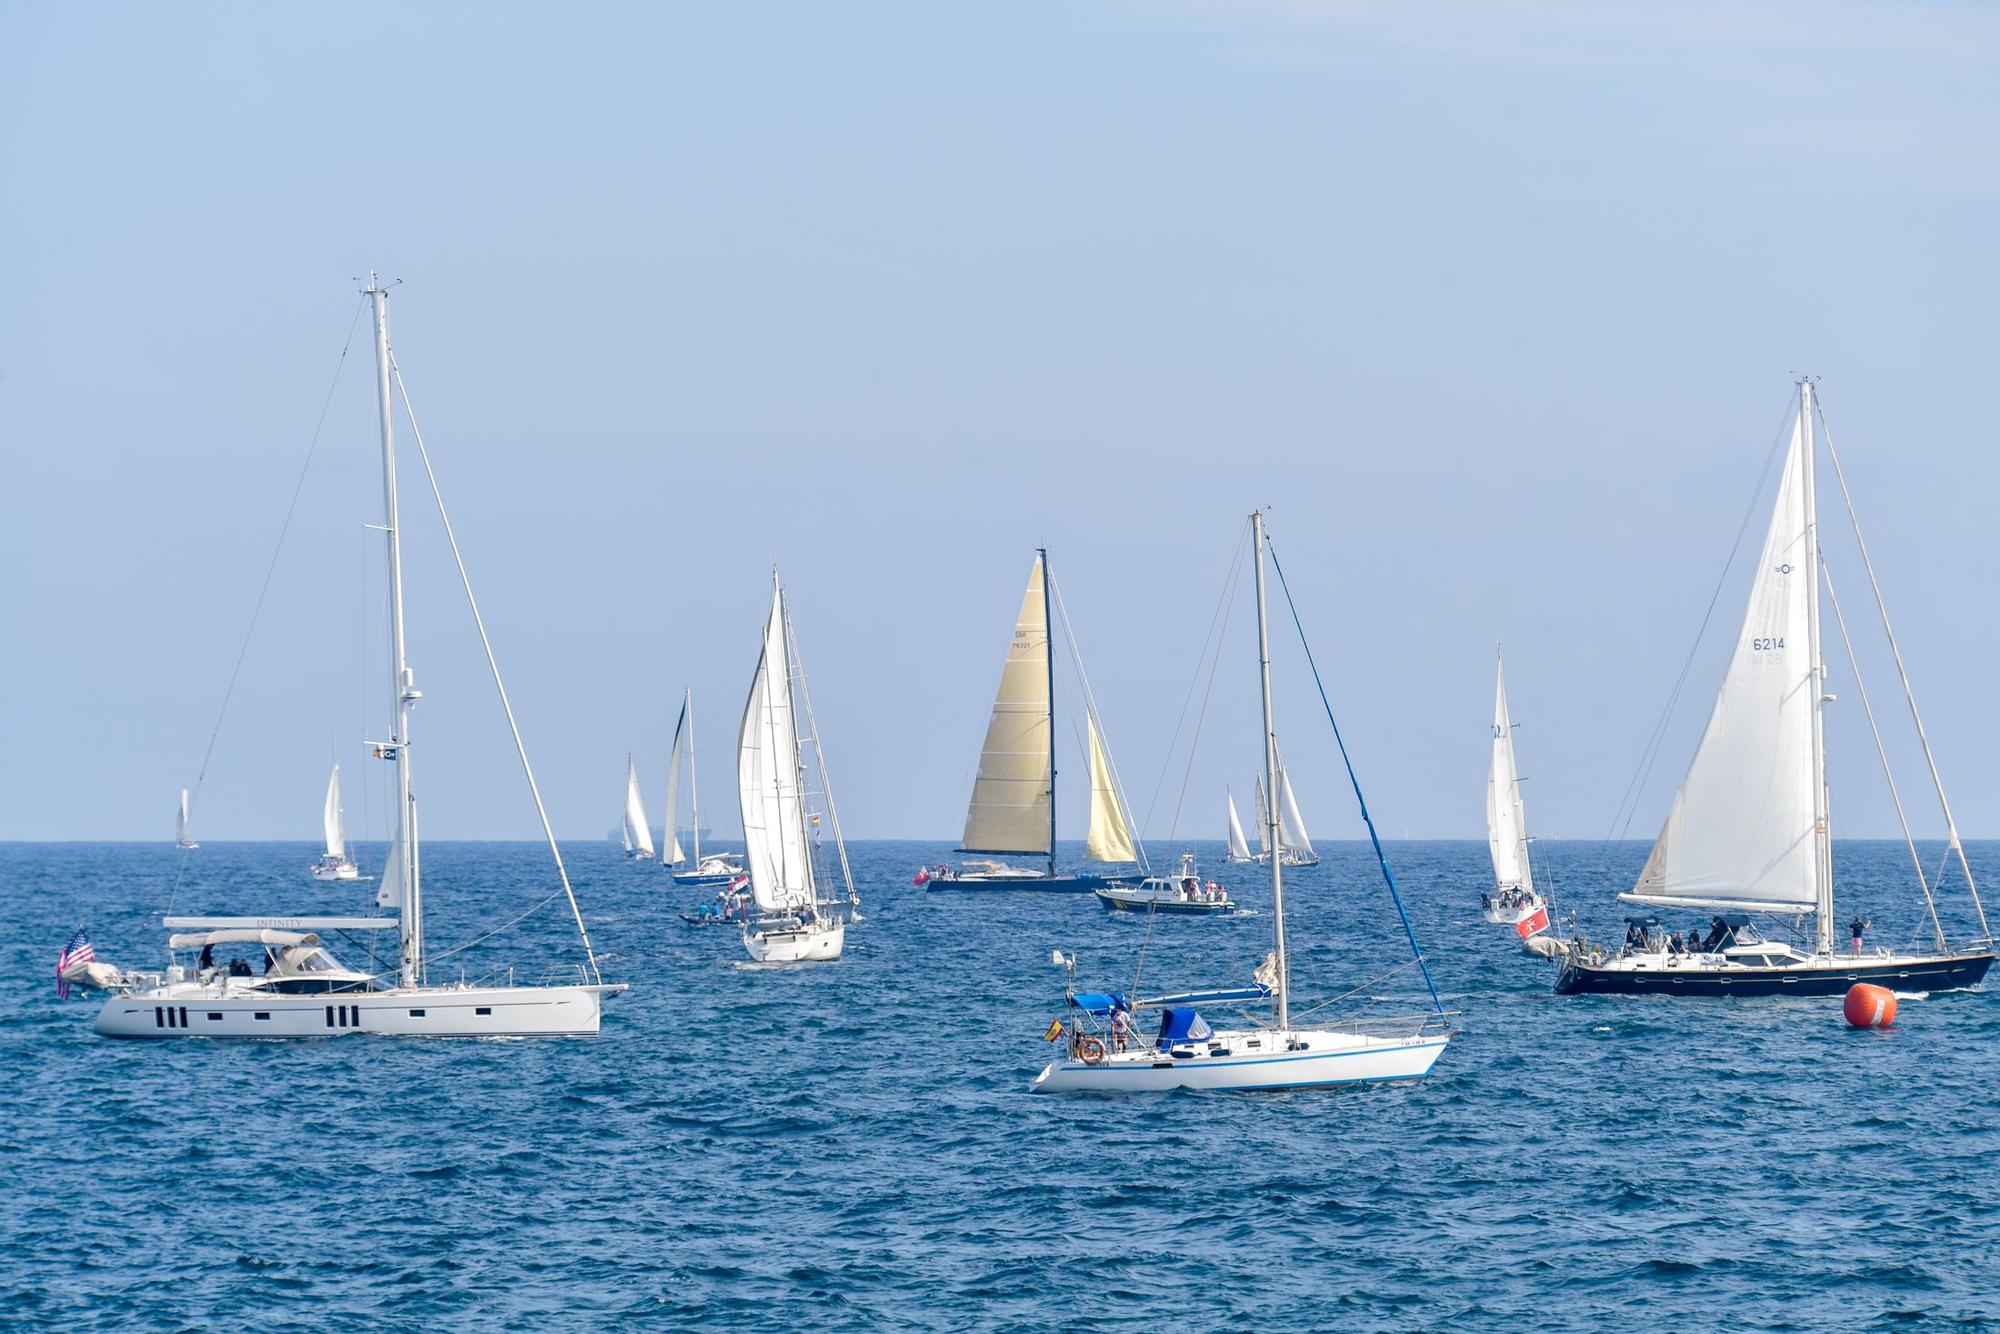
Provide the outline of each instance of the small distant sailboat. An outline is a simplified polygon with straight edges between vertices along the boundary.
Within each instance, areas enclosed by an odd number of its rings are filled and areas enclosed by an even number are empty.
[[[1995,961],[1995,945],[1922,724],[1850,500],[1847,509],[1948,833],[1947,851],[1962,873],[1983,934],[1964,948],[1951,947],[1937,912],[1934,893],[1904,818],[1905,839],[1932,930],[1934,952],[1862,950],[1863,920],[1856,918],[1851,947],[1836,954],[1834,888],[1823,714],[1828,701],[1821,623],[1822,584],[1852,658],[1852,649],[1824,557],[1817,516],[1814,384],[1800,380],[1798,411],[1738,637],[1704,733],[1635,886],[1617,897],[1651,911],[1679,907],[1712,913],[1703,939],[1692,928],[1684,941],[1651,916],[1628,918],[1625,945],[1614,954],[1574,938],[1560,956],[1555,988],[1559,994],[1611,993],[1680,996],[1840,996],[1857,982],[1880,983],[1899,990],[1947,990],[1977,985]],[[1807,948],[1763,936],[1752,914],[1787,925]],[[1899,820],[1904,811],[1878,731],[1875,740]],[[1854,682],[1872,733],[1876,720],[1855,660]],[[1816,919],[1811,941],[1802,932],[1806,916]],[[1829,438],[1825,447],[1838,475],[1839,463]]]
[[[1502,662],[1497,668],[1495,708],[1486,813],[1495,889],[1481,897],[1484,919],[1493,924],[1514,925],[1524,939],[1548,929],[1547,899],[1535,890],[1523,802],[1519,784]]]
[[[672,871],[673,879],[678,886],[701,887],[729,886],[745,877],[743,861],[733,853],[712,853],[704,857],[701,848],[702,828],[700,816],[691,687],[684,692],[683,706],[676,724],[670,755],[663,844],[669,851],[662,863],[674,868],[691,861],[691,869]],[[688,779],[692,857],[686,856],[678,837],[679,782],[684,760]]]
[[[189,827],[189,813],[190,801],[188,789],[181,789],[178,810],[175,841],[175,847],[184,850],[193,850],[198,848],[199,844],[191,838]]]
[[[1031,1085],[1035,1093],[1144,1092],[1178,1089],[1259,1090],[1424,1077],[1448,1044],[1450,1028],[1406,915],[1403,919],[1416,965],[1422,970],[1434,1009],[1430,1014],[1397,1019],[1318,1020],[1312,1028],[1293,1026],[1284,886],[1284,856],[1269,858],[1272,898],[1273,950],[1252,973],[1254,985],[1135,999],[1120,993],[1075,991],[1074,956],[1057,952],[1056,960],[1071,970],[1070,1019],[1051,1026],[1049,1038],[1066,1040],[1064,1053],[1048,1063]],[[1264,576],[1266,545],[1261,512],[1250,519],[1256,578],[1257,627],[1266,774],[1274,790],[1283,790],[1274,723]],[[1271,1022],[1227,1029],[1212,1029],[1197,1008],[1201,1006],[1271,1007]],[[1403,908],[1364,803],[1361,813],[1400,914]],[[1157,1034],[1139,1035],[1135,1015],[1149,1009],[1159,1013]],[[1279,841],[1280,815],[1265,810],[1266,837]],[[1108,1020],[1106,1036],[1091,1031],[1091,1019]]]
[[[1226,860],[1231,863],[1249,863],[1255,860],[1249,848],[1233,798],[1233,793],[1226,790],[1227,804],[1227,851]]]
[[[839,899],[824,895],[814,852],[823,811],[831,826],[848,905],[858,905],[821,750],[786,608],[783,588],[774,568],[772,604],[739,735],[738,786],[754,912],[742,924],[742,942],[754,961],[779,963],[832,960],[842,953],[846,922]],[[797,680],[818,783],[816,792],[807,787],[806,749],[797,727],[799,709],[792,693]]]
[[[1282,794],[1282,803],[1275,820],[1270,820],[1263,776],[1256,780],[1255,795],[1260,837],[1260,847],[1255,859],[1260,863],[1269,861],[1274,839],[1270,831],[1275,828],[1280,858],[1285,865],[1297,867],[1316,865],[1320,861],[1310,842],[1287,771],[1279,760],[1276,783]]]
[[[628,754],[628,782],[623,815],[622,842],[625,857],[634,860],[648,860],[657,855],[644,809],[633,759]]]
[[[336,760],[332,766],[323,809],[324,853],[312,864],[311,871],[315,879],[332,881],[359,879],[358,864],[347,850],[347,840],[340,783],[340,766]]]
[[[1051,585],[1046,549],[1038,549],[1005,661],[979,763],[959,851],[986,859],[921,868],[915,881],[934,889],[1012,889],[1087,893],[1110,883],[1105,876],[1057,870]],[[1092,801],[1086,859],[1115,864],[1142,862],[1113,779],[1111,763],[1093,712],[1085,703],[1088,761],[1092,777]],[[1022,856],[1046,859],[1043,867],[1022,867],[990,859],[999,856]]]

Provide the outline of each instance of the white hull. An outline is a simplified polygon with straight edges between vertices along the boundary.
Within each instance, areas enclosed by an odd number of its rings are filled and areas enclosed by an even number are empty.
[[[313,879],[325,881],[350,881],[359,879],[358,867],[352,864],[343,864],[335,868],[331,868],[321,865],[315,865],[312,869]]]
[[[1172,1052],[1196,1053],[1180,1057],[1148,1049],[1109,1054],[1098,1064],[1067,1058],[1051,1062],[1035,1079],[1031,1090],[1039,1093],[1164,1091],[1179,1088],[1250,1091],[1422,1078],[1445,1049],[1449,1036],[1440,1033],[1399,1037],[1382,1037],[1338,1030],[1296,1030],[1288,1034],[1251,1030],[1217,1033],[1201,1041],[1174,1045]]]
[[[1483,911],[1484,919],[1489,923],[1500,925],[1514,925],[1525,920],[1547,906],[1547,900],[1537,893],[1524,901],[1511,906],[1504,905],[1497,899],[1489,900]]]
[[[781,963],[833,960],[841,955],[844,944],[844,922],[836,922],[829,926],[810,928],[745,927],[742,940],[751,958],[758,962]]]
[[[574,985],[399,989],[303,995],[251,995],[240,987],[183,982],[136,994],[110,996],[93,1024],[100,1035],[124,1038],[210,1037],[263,1038],[337,1037],[358,1034],[467,1037],[553,1036],[596,1035],[599,1031],[603,994],[623,988]]]

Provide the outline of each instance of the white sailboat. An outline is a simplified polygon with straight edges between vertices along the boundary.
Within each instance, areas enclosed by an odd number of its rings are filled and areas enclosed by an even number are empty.
[[[180,793],[174,847],[184,850],[195,850],[200,845],[192,839],[189,830],[190,799],[188,789],[182,789]]]
[[[823,876],[815,856],[816,832],[822,825],[821,805],[832,832],[849,906],[857,902],[809,701],[805,693],[781,583],[774,569],[772,603],[739,734],[738,785],[754,914],[742,924],[742,940],[749,955],[758,962],[781,963],[832,960],[842,953],[846,924],[841,899],[823,893]],[[799,682],[818,787],[811,789],[793,689]]]
[[[981,753],[959,851],[982,859],[919,869],[915,883],[935,889],[1015,889],[1088,893],[1109,883],[1103,875],[1057,870],[1051,580],[1046,549],[1038,549],[1017,617]],[[1092,791],[1087,859],[1115,864],[1143,861],[1113,779],[1110,758],[1088,700],[1085,706]],[[1004,856],[1034,857],[1046,863],[1032,869],[993,859]]]
[[[1233,799],[1233,793],[1226,790],[1227,806],[1227,848],[1226,861],[1233,863],[1249,863],[1255,859],[1250,851]]]
[[[624,854],[629,860],[651,860],[656,854],[647,816],[644,810],[634,761],[628,754],[628,781],[623,812],[622,839]]]
[[[1486,812],[1495,888],[1481,897],[1484,920],[1496,924],[1516,925],[1527,937],[1547,928],[1546,898],[1535,890],[1524,809],[1516,763],[1502,662],[1496,669],[1496,692]],[[1540,922],[1531,931],[1520,926],[1532,921]]]
[[[1056,955],[1073,976],[1067,999],[1073,1018],[1051,1031],[1068,1040],[1064,1054],[1049,1062],[1032,1083],[1034,1092],[1145,1092],[1184,1088],[1238,1090],[1290,1088],[1423,1077],[1449,1041],[1449,1026],[1441,1006],[1425,1016],[1374,1021],[1359,1018],[1305,1027],[1292,1023],[1283,856],[1268,858],[1272,894],[1273,948],[1250,987],[1179,993],[1136,1000],[1117,993],[1075,991],[1073,956]],[[1272,790],[1283,791],[1274,724],[1264,578],[1265,538],[1261,513],[1251,515],[1258,613],[1258,649],[1266,774]],[[1203,1005],[1270,1008],[1270,1022],[1225,1029],[1211,1028],[1198,1009]],[[1149,1009],[1161,1016],[1156,1036],[1140,1037],[1134,1016]],[[1281,818],[1275,811],[1265,812],[1266,836],[1278,846]],[[1091,1020],[1108,1021],[1104,1035],[1092,1030]],[[1361,812],[1373,838],[1373,825],[1364,806]]]
[[[1948,851],[1956,857],[1984,934],[1964,949],[1950,947],[1905,819],[1904,829],[1919,888],[1930,913],[1935,953],[1861,951],[1859,930],[1850,949],[1836,953],[1834,891],[1823,714],[1828,695],[1821,632],[1822,583],[1853,656],[1824,560],[1817,515],[1815,389],[1809,377],[1799,382],[1798,410],[1743,622],[1704,734],[1635,887],[1618,897],[1653,912],[1678,907],[1709,913],[1706,938],[1664,931],[1653,915],[1628,919],[1625,946],[1614,955],[1574,939],[1560,957],[1557,992],[1717,996],[1838,995],[1862,980],[1906,990],[1946,990],[1979,983],[1994,960],[1993,941],[1915,704],[1857,521],[1855,534],[1949,834]],[[1856,660],[1855,681],[1899,817],[1903,810]],[[1799,933],[1800,945],[1765,937],[1751,918],[1777,922]],[[1809,915],[1816,925],[1809,942],[1801,929]],[[1838,473],[1830,438],[1825,447]]]
[[[745,878],[743,859],[731,853],[703,854],[701,846],[702,828],[699,807],[699,791],[691,687],[685,691],[683,705],[676,724],[669,762],[666,821],[663,843],[671,849],[671,856],[662,858],[663,863],[674,868],[691,861],[690,869],[672,871],[674,882],[679,886],[728,887]],[[677,833],[679,781],[684,758],[688,779],[692,856],[685,855]]]
[[[1255,799],[1259,830],[1259,850],[1254,859],[1261,863],[1270,860],[1272,847],[1276,846],[1285,865],[1294,867],[1316,865],[1319,860],[1306,832],[1302,816],[1286,770],[1280,760],[1277,771],[1276,785],[1282,796],[1282,802],[1273,820],[1266,793],[1264,777],[1259,775],[1255,783]]]
[[[348,852],[340,780],[340,766],[336,760],[332,766],[323,808],[323,828],[324,850],[322,856],[313,863],[311,870],[313,877],[320,880],[354,880],[359,878],[358,864]]]
[[[385,513],[379,527],[386,539],[389,627],[387,663],[392,702],[390,736],[372,749],[395,768],[396,833],[377,903],[397,910],[394,917],[167,917],[169,962],[163,973],[120,972],[98,984],[110,992],[94,1023],[97,1033],[117,1037],[318,1037],[372,1034],[481,1037],[596,1034],[605,997],[625,987],[603,982],[513,717],[468,581],[465,586],[559,881],[581,941],[584,960],[572,981],[517,986],[509,969],[481,982],[431,984],[424,929],[422,868],[412,776],[411,711],[421,696],[407,662],[392,389],[402,385],[388,348],[387,288],[372,278],[366,292],[373,309]],[[378,974],[341,965],[327,947],[329,933],[389,930],[399,933],[395,973]],[[224,964],[217,951],[262,954],[262,972],[241,956]],[[457,545],[447,517],[444,529],[456,557]],[[412,435],[421,454],[423,443],[412,419]]]

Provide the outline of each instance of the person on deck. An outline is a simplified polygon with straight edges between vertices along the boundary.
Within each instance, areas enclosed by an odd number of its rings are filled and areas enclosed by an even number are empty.
[[[1857,916],[1850,922],[1851,948],[1852,954],[1858,957],[1862,954],[1864,932],[1871,923]]]
[[[1113,1050],[1119,1052],[1126,1052],[1134,1026],[1131,1011],[1121,1004],[1114,1007],[1110,1024]]]

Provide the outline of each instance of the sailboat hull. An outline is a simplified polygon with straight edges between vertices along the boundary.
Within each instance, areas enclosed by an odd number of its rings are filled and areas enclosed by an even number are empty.
[[[987,875],[976,873],[959,873],[942,876],[933,874],[927,882],[927,888],[933,891],[957,890],[976,891],[1023,891],[1057,893],[1091,893],[1111,883],[1106,878],[1087,874],[1054,875],[1016,874]]]
[[[836,922],[831,927],[807,928],[745,928],[743,935],[744,945],[751,958],[759,963],[789,963],[833,960],[839,958],[844,946],[844,922]]]
[[[1070,1058],[1051,1062],[1034,1080],[1033,1093],[1153,1092],[1184,1088],[1235,1091],[1273,1090],[1414,1079],[1426,1076],[1449,1042],[1445,1034],[1385,1037],[1332,1030],[1301,1030],[1283,1036],[1269,1033],[1218,1033],[1210,1040],[1174,1047],[1167,1051],[1141,1050],[1110,1054],[1097,1064]]]
[[[431,988],[326,993],[319,995],[256,995],[223,985],[189,983],[108,998],[93,1024],[97,1034],[118,1038],[315,1038],[359,1035],[472,1037],[587,1036],[599,1033],[603,995],[623,987],[568,986]]]
[[[1992,952],[1960,955],[1892,957],[1887,959],[1823,957],[1804,964],[1765,968],[1705,965],[1694,960],[1654,967],[1629,966],[1630,961],[1618,960],[1595,966],[1580,960],[1564,959],[1554,984],[1558,995],[1661,995],[1707,997],[1840,996],[1857,983],[1872,983],[1903,992],[1956,990],[1973,986],[1982,981],[1996,956]]]

